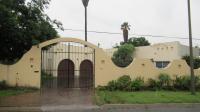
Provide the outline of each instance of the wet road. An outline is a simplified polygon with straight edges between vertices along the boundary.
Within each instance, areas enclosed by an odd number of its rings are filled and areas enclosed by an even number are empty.
[[[145,106],[141,105],[126,106],[120,105],[114,107],[112,106],[103,106],[99,107],[91,106],[83,106],[79,105],[69,106],[52,106],[45,109],[46,108],[31,108],[33,107],[27,108],[15,108],[4,110],[0,108],[0,112],[200,112],[200,104],[191,105],[191,104],[184,105],[180,104],[176,104],[169,106],[163,105],[161,106],[156,104],[156,105]]]
[[[93,105],[93,101],[92,98],[94,94],[94,91],[90,89],[66,89],[44,88],[46,89],[41,89],[41,91],[39,91],[31,93],[22,94],[15,96],[6,97],[0,98],[0,107],[27,107],[50,106],[69,105],[84,105],[89,106]]]
[[[0,98],[0,112],[200,112],[200,104],[169,104],[141,105],[127,105],[129,106],[123,105],[107,105],[99,107],[94,105],[92,98],[94,94],[94,91],[89,89],[54,89],[46,88],[36,92],[23,94],[15,96]]]

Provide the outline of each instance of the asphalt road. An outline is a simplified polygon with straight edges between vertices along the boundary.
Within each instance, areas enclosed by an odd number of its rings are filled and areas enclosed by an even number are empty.
[[[152,105],[108,105],[97,107],[99,106],[88,106],[84,105],[84,106],[79,105],[55,106],[35,107],[6,107],[0,108],[0,112],[200,112],[200,104],[154,104]]]

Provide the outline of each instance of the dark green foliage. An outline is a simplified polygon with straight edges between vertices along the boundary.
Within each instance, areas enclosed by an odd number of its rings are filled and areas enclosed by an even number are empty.
[[[160,83],[161,88],[169,87],[171,82],[171,79],[169,75],[164,73],[160,73],[162,74],[159,74],[158,78]]]
[[[148,88],[152,90],[157,90],[161,89],[160,82],[154,79],[151,79],[151,77],[148,81],[148,85],[149,83]]]
[[[99,86],[95,89],[102,91],[101,90],[103,91],[109,89],[105,86]]]
[[[0,82],[0,90],[7,89],[8,87],[5,80],[1,81]]]
[[[106,88],[110,91],[114,91],[118,89],[117,82],[113,80],[109,82],[108,83]]]
[[[200,68],[200,58],[196,57],[192,58],[194,59],[194,69],[196,69]],[[181,58],[184,59],[190,67],[190,56],[185,56]]]
[[[130,76],[125,75],[119,78],[115,82],[115,80],[109,82],[107,86],[101,87],[100,88],[101,90],[118,91],[132,91],[149,90],[184,90],[190,90],[191,80],[190,76],[176,76],[176,78],[172,80],[170,76],[168,74],[162,73],[158,76],[158,79],[151,79],[153,78],[148,79],[148,85],[145,85],[144,83],[144,79],[140,77],[136,78],[132,80],[131,80]],[[200,90],[200,77],[198,76],[196,76],[195,79],[195,85],[197,90]]]
[[[42,84],[43,86],[46,82],[51,81],[52,81],[56,78],[55,77],[54,78],[52,74],[49,74],[43,71],[41,71],[41,78]]]
[[[121,46],[120,46],[116,52],[114,52],[112,59],[112,60],[117,66],[121,67],[125,67],[129,65],[133,60],[132,55],[133,57],[133,53],[135,49],[134,46],[133,46],[130,44],[125,44]]]
[[[175,89],[182,90],[190,90],[191,84],[191,77],[189,76],[176,76],[175,80],[173,81],[174,85],[173,83]],[[200,89],[200,77],[196,76],[195,79],[195,85],[197,89]]]
[[[0,57],[0,62],[6,64],[11,64],[15,62],[22,57],[22,55],[28,51],[31,47],[33,44],[37,44],[44,41],[55,38],[57,35],[57,31],[53,28],[54,22],[59,28],[62,24],[55,20],[51,20],[45,13],[44,15],[44,9],[48,7],[49,3],[50,0],[32,0],[28,1],[24,0],[0,0],[0,52],[1,50]]]
[[[188,76],[180,76],[179,78],[177,75],[174,81],[174,86],[176,89],[185,90],[189,90],[190,86],[190,77]]]
[[[139,77],[135,79],[131,82],[130,87],[131,85],[131,91],[138,91],[143,89],[144,87],[144,79],[140,77]]]
[[[149,46],[150,45],[149,41],[144,38],[146,37],[141,37],[137,38],[133,37],[129,39],[127,43],[128,44],[130,44],[134,46],[134,47],[145,46]],[[121,41],[120,45],[124,45],[126,43],[122,42]]]
[[[130,76],[126,75],[125,75],[121,77],[117,80],[117,89],[119,90],[126,91],[130,89],[129,87],[130,87],[131,80]]]
[[[196,89],[199,90],[200,90],[200,76],[196,77]]]
[[[158,77],[158,80],[153,79],[149,79],[149,88],[151,88],[153,90],[166,89],[164,90],[172,89],[172,86],[170,85],[172,81],[170,76],[169,75],[164,73],[160,73]]]
[[[135,91],[142,90],[144,86],[144,82],[143,78],[141,78],[139,77],[131,81],[131,80],[130,76],[126,75],[123,76],[118,78],[119,79],[115,81],[115,80],[110,81],[107,85],[106,88],[107,90],[112,91],[117,91],[115,90],[122,91]],[[102,89],[102,88],[104,89],[103,87],[99,88]]]

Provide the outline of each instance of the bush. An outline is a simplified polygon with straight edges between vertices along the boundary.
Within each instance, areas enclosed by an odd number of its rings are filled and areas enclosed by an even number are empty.
[[[143,89],[144,85],[144,79],[140,77],[137,78],[131,82],[130,86],[132,87],[130,87],[132,91],[138,91]]]
[[[120,67],[127,67],[133,60],[133,56],[132,58],[133,54],[134,50],[135,50],[134,46],[133,46],[130,44],[125,44],[121,46],[120,46],[117,51],[115,51],[112,57],[112,60],[114,64]]]
[[[175,89],[182,90],[189,90],[190,88],[190,77],[188,76],[176,76],[175,80],[173,82],[175,83],[173,85]]]
[[[164,73],[161,73],[158,77],[161,90],[162,89],[168,89],[166,88],[170,87],[171,79],[169,75]]]
[[[148,81],[149,86],[147,87],[152,90],[157,90],[161,89],[160,82],[154,79],[150,78]]]
[[[0,90],[3,89],[7,89],[8,87],[5,80],[1,81],[0,82]]]
[[[126,75],[125,75],[121,77],[117,80],[117,89],[123,91],[125,91],[130,90],[130,86],[131,80],[130,76]]]
[[[109,84],[106,86],[106,89],[110,91],[114,91],[118,89],[117,84],[117,82],[113,80],[107,83]]]
[[[200,76],[196,76],[196,89],[199,90],[200,90]]]
[[[190,76],[176,76],[176,77],[173,81],[168,74],[163,74],[163,73],[158,76],[158,80],[152,79],[151,78],[148,80],[148,84],[150,85],[146,86],[144,84],[144,79],[140,77],[137,78],[131,81],[131,80],[130,76],[126,75],[125,75],[121,77],[117,79],[119,80],[113,80],[108,83],[107,86],[101,86],[96,89],[102,90],[117,91],[115,90],[124,91],[139,91],[144,89],[153,90],[162,90],[160,89],[169,90],[189,90],[190,88],[191,79]],[[199,90],[200,90],[200,77],[195,76],[195,81],[196,89]]]
[[[99,90],[103,90],[101,91],[107,90],[107,86],[99,86],[95,89]]]
[[[174,85],[173,83],[174,88],[178,89],[179,90],[190,90],[191,84],[191,77],[189,76],[176,76],[175,80],[173,81]],[[200,89],[200,77],[198,76],[196,76],[195,79],[195,85],[197,89]]]

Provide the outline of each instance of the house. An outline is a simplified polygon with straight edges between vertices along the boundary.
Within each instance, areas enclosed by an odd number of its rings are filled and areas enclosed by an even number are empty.
[[[133,55],[134,58],[139,58],[150,59],[155,63],[156,67],[160,68],[164,68],[165,67],[171,62],[174,60],[181,59],[182,57],[190,54],[189,50],[189,46],[183,45],[179,43],[181,42],[175,41],[173,42],[159,43],[148,46],[144,46],[138,47],[135,48],[135,51]],[[199,57],[200,55],[200,49],[198,48],[193,48],[193,51],[194,57]],[[113,53],[118,49],[107,49],[105,50],[110,57],[112,57]]]

